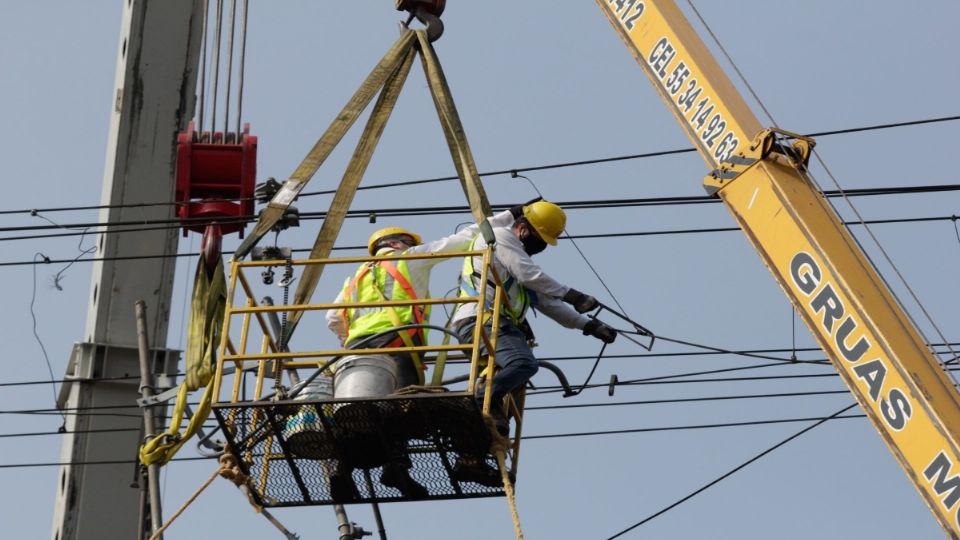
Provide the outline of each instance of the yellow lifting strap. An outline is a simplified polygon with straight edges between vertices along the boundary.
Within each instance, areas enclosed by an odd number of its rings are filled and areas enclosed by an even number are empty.
[[[433,375],[431,381],[431,386],[441,386],[445,369],[445,366],[449,351],[443,350],[437,354],[434,364]],[[450,333],[452,330],[452,321],[456,311],[455,309],[451,309],[446,323],[444,327],[447,331],[443,333],[442,343],[443,347],[449,344],[451,337]]]
[[[483,226],[491,212],[466,136],[437,56],[424,31],[407,30],[391,48],[268,206],[254,230],[236,251],[234,258],[239,259],[245,256],[256,242],[276,223],[373,97],[382,88],[380,95],[330,206],[310,254],[311,259],[328,258],[354,196],[409,72],[414,57],[419,51],[430,89],[453,161],[475,220]],[[305,268],[293,300],[295,304],[309,303],[324,269],[323,265],[312,265]],[[288,324],[287,340],[292,334],[303,313],[298,311],[291,314]],[[493,240],[488,226],[481,231]]]
[[[205,260],[201,255],[197,268],[192,299],[186,357],[186,376],[179,389],[168,430],[143,444],[139,451],[141,462],[146,465],[167,463],[177,452],[202,426],[210,414],[212,398],[212,380],[215,349],[220,343],[226,299],[226,285],[222,260],[218,258],[218,262],[214,268],[207,270]],[[204,386],[205,390],[196,411],[190,419],[185,431],[181,433],[180,428],[184,418],[189,393]]]
[[[387,80],[397,69],[415,39],[411,32],[404,32],[372,71],[367,78],[283,186],[263,212],[256,226],[234,253],[234,260],[241,260],[253,247],[282,217],[289,206],[306,185]]]

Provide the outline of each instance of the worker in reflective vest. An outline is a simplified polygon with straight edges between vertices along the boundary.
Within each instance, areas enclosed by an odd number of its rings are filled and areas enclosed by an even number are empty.
[[[346,348],[362,342],[362,348],[377,348],[420,345],[425,344],[426,329],[418,326],[429,321],[429,308],[421,305],[399,307],[367,306],[327,311],[326,318],[328,326]],[[429,298],[429,281],[431,268],[446,259],[431,258],[395,261],[385,260],[363,263],[346,282],[334,303],[371,303]],[[454,253],[468,250],[479,229],[477,225],[473,224],[450,236],[424,244],[419,235],[401,227],[390,227],[376,231],[368,240],[368,251],[373,257],[436,253]],[[405,459],[398,459],[393,463],[385,465],[380,480],[384,485],[398,489],[406,496],[412,498],[426,498],[428,491],[410,476],[410,461]],[[422,365],[417,354],[391,354],[397,365],[397,384],[399,388],[423,383]],[[336,470],[331,476],[331,495],[336,502],[350,502],[359,496],[347,470]],[[489,219],[491,226],[503,226],[514,219],[508,210]]]
[[[496,247],[492,264],[501,279],[506,293],[497,335],[495,361],[499,369],[493,379],[491,413],[501,434],[506,436],[509,431],[508,421],[502,407],[504,396],[523,385],[538,371],[538,363],[531,350],[524,329],[526,312],[531,307],[569,328],[580,330],[606,343],[612,343],[616,337],[616,330],[597,319],[582,315],[600,306],[595,298],[560,283],[546,274],[530,257],[545,250],[547,244],[554,245],[565,227],[566,217],[561,207],[546,201],[539,200],[511,208],[512,225],[493,227]],[[453,318],[453,324],[464,343],[472,342],[477,315],[477,304],[467,303],[459,306]],[[477,297],[480,286],[479,257],[470,257],[464,263],[461,279],[461,296]],[[473,249],[484,249],[488,244],[478,235],[473,242]],[[495,288],[489,284],[486,290],[487,306],[492,304]],[[481,355],[488,355],[485,345],[481,343]],[[492,320],[484,320],[489,333]],[[482,393],[478,392],[477,399],[482,400]]]
[[[420,345],[425,344],[425,329],[413,327],[397,331],[392,329],[408,325],[423,325],[429,321],[429,307],[417,305],[400,307],[383,307],[375,306],[326,311],[327,326],[336,334],[346,348],[362,339],[377,335],[364,342],[364,348],[373,348]],[[373,303],[388,300],[395,301],[428,298],[430,273],[434,266],[447,259],[432,258],[394,261],[387,260],[364,263],[345,283],[334,303]],[[480,228],[475,223],[452,235],[423,244],[419,235],[401,227],[390,227],[375,231],[368,240],[368,252],[373,256],[391,256],[436,253],[452,253],[468,251]],[[423,369],[416,355],[394,355],[398,370],[398,387],[423,383]],[[493,228],[512,222],[512,214],[506,211],[488,219]]]

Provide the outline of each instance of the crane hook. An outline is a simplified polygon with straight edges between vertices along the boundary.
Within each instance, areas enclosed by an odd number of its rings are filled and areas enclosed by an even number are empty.
[[[439,17],[444,11],[446,0],[396,0],[396,9],[399,11],[407,11],[410,15],[404,25],[406,28],[415,18],[424,24],[429,42],[433,42],[440,38],[444,30],[444,26]]]

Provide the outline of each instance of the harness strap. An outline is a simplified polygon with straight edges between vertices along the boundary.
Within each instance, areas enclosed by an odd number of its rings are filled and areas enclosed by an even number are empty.
[[[514,276],[509,276],[503,283],[504,290],[508,291],[516,284],[519,289],[519,298],[521,305],[519,310],[514,309],[509,299],[509,294],[504,294],[504,303],[501,307],[504,313],[508,316],[519,326],[525,318],[524,314],[526,306],[535,305],[536,301],[536,296],[535,292],[517,283]],[[473,257],[468,257],[464,264],[465,268],[460,277],[460,289],[466,296],[475,297],[479,296],[479,291],[473,284],[473,278],[483,278],[482,274],[473,267]],[[485,299],[484,305],[486,309],[490,308],[490,299]],[[496,283],[488,278],[487,282],[489,286],[496,287]],[[476,238],[471,244],[471,250],[475,246]],[[532,303],[528,295],[532,296]],[[481,322],[486,323],[486,318]]]
[[[415,335],[419,336],[422,332],[422,328],[418,329],[411,329],[408,331],[397,331],[398,336],[403,342],[406,347],[414,347],[412,337]],[[424,366],[418,353],[411,350],[410,354],[415,366],[418,378],[418,384],[422,385],[424,382]],[[394,307],[389,306],[384,308],[390,318],[392,323],[397,327],[404,325]],[[374,282],[374,288],[383,301],[387,300],[384,294]],[[416,324],[422,324],[422,316],[417,322],[416,314],[418,310],[414,309],[415,318]]]
[[[344,297],[349,298],[353,296],[359,282],[377,266],[382,267],[407,294],[412,301],[418,298],[412,285],[406,277],[399,271],[394,263],[390,261],[376,261],[364,265],[345,289]],[[419,338],[420,343],[424,343],[422,327],[397,332],[398,336],[406,347],[414,347],[413,338]],[[414,324],[423,325],[425,320],[424,305],[413,305],[411,311]],[[386,313],[395,327],[399,327],[405,324],[401,319],[394,306],[386,306],[382,308]],[[419,354],[412,351],[410,353],[418,374],[418,378],[422,385],[424,366]],[[381,290],[374,275],[371,281],[372,286],[382,301],[388,301],[385,292]],[[349,330],[350,323],[349,309],[341,308],[341,315]]]

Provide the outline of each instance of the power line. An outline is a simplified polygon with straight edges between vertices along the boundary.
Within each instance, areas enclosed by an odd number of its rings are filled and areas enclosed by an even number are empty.
[[[12,241],[79,236],[87,234],[118,234],[180,229],[183,223],[202,225],[216,222],[221,224],[252,223],[257,220],[256,214],[223,219],[191,218],[182,222],[177,219],[167,219],[40,225],[30,225],[0,228],[0,232],[22,232],[40,230],[104,227],[125,227],[92,232],[68,232],[0,237],[0,241]],[[699,204],[720,204],[722,200],[708,196],[669,196],[667,197],[558,201],[558,205],[568,210],[600,209],[605,208],[626,208]],[[348,210],[346,217],[354,219],[361,218],[365,219],[372,215],[380,217],[400,217],[468,214],[470,207],[463,205],[446,206],[385,208]],[[936,184],[935,185],[863,188],[846,191],[847,196],[878,196],[960,191],[960,184]],[[321,220],[326,218],[326,211],[300,213],[301,221]],[[843,196],[839,190],[823,192],[829,198]],[[510,208],[510,204],[491,205],[495,211]],[[573,235],[574,239],[581,237]]]
[[[613,540],[667,512],[699,494],[746,467],[782,446],[830,420],[838,418],[847,418],[841,414],[856,406],[856,403],[838,411],[830,416],[819,419],[813,424],[797,432],[739,465],[684,497],[643,519],[611,536],[606,540]]]
[[[620,161],[667,156],[694,152],[696,148],[689,147],[678,149],[610,157],[497,170],[480,173],[480,176],[485,177],[564,168],[607,163]],[[108,205],[96,205],[9,210],[0,210],[0,215],[48,213],[52,212],[126,208],[141,208],[157,206],[175,206],[187,204],[169,201],[148,203],[132,203]],[[893,123],[880,124],[851,128],[815,132],[806,135],[812,137],[855,133],[960,120],[960,115],[956,115]],[[359,186],[357,190],[366,190],[415,185],[456,180],[457,176],[440,177],[403,181],[397,181],[366,186]],[[324,191],[300,193],[300,197],[333,194],[337,190],[324,190]],[[251,200],[249,198],[237,199],[217,199],[213,201],[236,202]]]
[[[817,347],[811,347],[791,349],[781,348],[769,348],[738,350],[729,350],[706,346],[699,347],[708,347],[707,350],[687,352],[659,352],[612,354],[603,356],[607,359],[664,358],[668,357],[707,356],[728,354],[733,355],[777,360],[778,362],[768,365],[778,365],[786,361],[792,363],[791,359],[763,356],[767,353],[779,353],[795,351],[802,352],[822,351]],[[54,380],[35,380],[0,383],[0,387],[23,386],[58,383],[115,381],[132,380],[139,380],[139,376],[130,375],[128,376],[108,377],[98,378],[93,381],[87,381],[86,379],[66,378]],[[596,357],[592,355],[570,355],[566,356],[538,357],[539,360],[552,362],[582,360],[592,360]],[[449,359],[447,363],[464,363],[468,360]],[[929,345],[934,347],[945,346],[939,343]],[[122,408],[129,407],[120,405],[111,407]],[[185,373],[178,373],[177,377],[183,377]],[[806,361],[802,363],[811,363],[811,361]]]
[[[803,397],[840,394],[850,394],[847,390],[827,391],[788,392],[778,393],[713,396],[690,398],[682,398],[617,402],[601,402],[581,404],[548,405],[542,406],[526,406],[523,412],[546,410],[556,410],[611,407],[687,403],[776,398]],[[21,409],[0,411],[0,415],[59,415],[61,411],[57,409]],[[143,418],[140,414],[85,412],[65,412],[66,416],[89,417]],[[112,406],[92,407],[91,409],[108,408]]]
[[[199,253],[179,253],[173,254],[101,257],[66,259],[46,259],[39,261],[16,261],[0,263],[0,267],[11,266],[20,266],[44,264],[56,264],[76,262],[99,262],[125,260],[143,260],[188,257],[197,257]],[[696,234],[740,231],[739,227],[720,227],[716,228],[686,229],[651,231],[643,231],[619,233],[605,233],[569,236],[560,238],[561,240],[572,239],[588,239],[634,237],[665,235]],[[919,222],[953,221],[959,218],[955,215],[914,218],[906,218],[844,222],[845,225],[883,224],[895,224]],[[338,246],[331,248],[336,251],[343,250],[365,250],[366,246]],[[303,248],[291,250],[295,253],[309,253],[311,249]],[[229,256],[232,252],[226,251],[222,253]]]
[[[673,352],[616,354],[604,355],[604,359],[637,359],[724,355],[729,354],[743,356],[767,353],[806,352],[818,352],[823,350],[818,347],[802,347],[798,348],[769,348],[726,351],[721,349],[687,352]],[[91,381],[66,378],[54,380],[37,380],[0,383],[0,387],[28,386],[33,385],[130,380],[139,380],[139,376],[125,376],[100,378]],[[733,371],[792,365],[794,363],[778,361],[772,363],[685,373],[641,379],[648,381]],[[571,355],[567,356],[538,357],[539,361],[560,362],[582,360],[593,360],[596,356],[588,355]],[[62,411],[81,410],[122,409],[134,407],[136,405],[113,405],[106,406],[54,409],[32,409],[36,411]],[[932,348],[948,346],[943,343],[927,344]],[[15,414],[23,411],[6,411],[0,410],[0,414]],[[466,361],[454,360],[448,360],[448,363],[460,363]],[[950,346],[959,346],[960,342],[950,342]],[[808,365],[815,362],[807,361],[802,363]],[[960,367],[952,367],[951,370],[960,370]],[[176,375],[182,378],[183,372]],[[944,352],[939,354],[948,354]]]
[[[653,427],[647,428],[630,428],[618,430],[609,430],[522,436],[521,440],[531,440],[598,436],[669,431],[678,431],[766,425],[822,420],[824,418],[788,418],[786,419],[776,419],[719,423]],[[142,428],[107,428],[103,429],[77,430],[65,430],[0,434],[0,438],[24,438],[29,437],[74,434],[90,434],[124,432],[139,432]],[[866,414],[856,414],[836,417],[841,419],[854,418],[865,418]],[[206,430],[219,428],[215,425],[206,425],[202,428]],[[801,393],[797,395],[805,395]]]
[[[781,393],[714,396],[691,398],[683,398],[618,402],[609,403],[605,402],[580,404],[551,405],[543,406],[524,406],[524,412],[544,410],[561,410],[586,408],[609,407],[687,403],[693,403],[736,400],[800,397],[841,394],[850,394],[848,390],[830,391],[790,392]]]
[[[134,460],[104,460],[102,461],[79,461],[57,462],[26,463],[16,464],[0,464],[0,469],[25,468],[56,466],[85,466],[108,465],[132,465],[140,463]],[[170,460],[170,462],[183,462],[190,461],[213,460],[218,459],[214,457],[190,457],[188,458],[175,458]]]
[[[140,432],[143,428],[104,428],[102,429],[72,430],[65,430],[67,429],[53,431],[14,433],[0,434],[0,438],[20,438],[42,436],[74,434],[94,434],[124,432]],[[219,425],[205,425],[201,428],[205,430],[218,429]]]
[[[557,169],[580,166],[601,164],[629,160],[667,156],[695,152],[695,148],[689,147],[680,149],[584,160],[500,170],[480,173],[481,177],[504,175],[514,175],[518,173]],[[860,132],[941,122],[960,120],[960,115],[891,124],[882,124],[837,130],[817,132],[816,136],[826,136],[830,135]],[[458,176],[446,176],[434,178],[401,182],[392,182],[358,187],[358,189],[375,189],[432,183],[457,180]],[[304,193],[300,196],[311,195],[322,195],[335,193],[335,189],[315,192]]]
[[[521,440],[532,440],[599,436],[668,431],[680,431],[751,426],[767,425],[813,421],[824,421],[834,419],[866,418],[866,414],[854,414],[850,415],[823,417],[793,418],[736,422],[674,426],[666,426],[647,428],[632,428],[626,429],[554,434],[521,436]],[[855,404],[847,409],[852,408]]]
[[[628,386],[642,386],[724,382],[751,382],[777,380],[831,378],[839,377],[838,373],[815,374],[778,375],[768,376],[734,377],[675,380],[646,380],[620,381],[613,384],[606,383],[590,384],[583,388],[588,389]],[[544,386],[537,390],[527,393],[528,396],[555,393],[565,390],[560,386]],[[775,365],[790,365],[788,364],[771,364]]]
[[[580,239],[591,239],[669,235],[698,234],[741,231],[740,227],[717,227],[713,228],[683,229],[613,233],[604,233],[572,236],[571,238]],[[949,216],[940,216],[913,218],[901,218],[843,222],[844,225],[897,224],[942,221],[955,221],[959,217],[955,215]]]
[[[819,418],[794,418],[708,424],[703,424],[676,426],[668,426],[604,431],[521,436],[521,440],[531,440],[624,434],[667,431],[677,431],[755,426],[812,421],[824,422],[833,419],[862,418],[866,415],[845,415],[841,417],[839,413],[829,417]],[[135,460],[110,460],[90,462],[56,462],[36,463],[0,464],[1,469],[55,466],[104,465],[127,464],[136,464]],[[41,433],[9,434],[0,437],[22,437],[40,435],[54,435],[60,433],[54,432],[45,432]],[[77,431],[72,433],[104,432],[121,431],[137,431],[137,429],[128,429],[120,428],[112,430],[99,430]],[[193,458],[176,458],[170,461],[195,461],[215,458],[195,457]],[[844,412],[855,405],[843,410]]]

